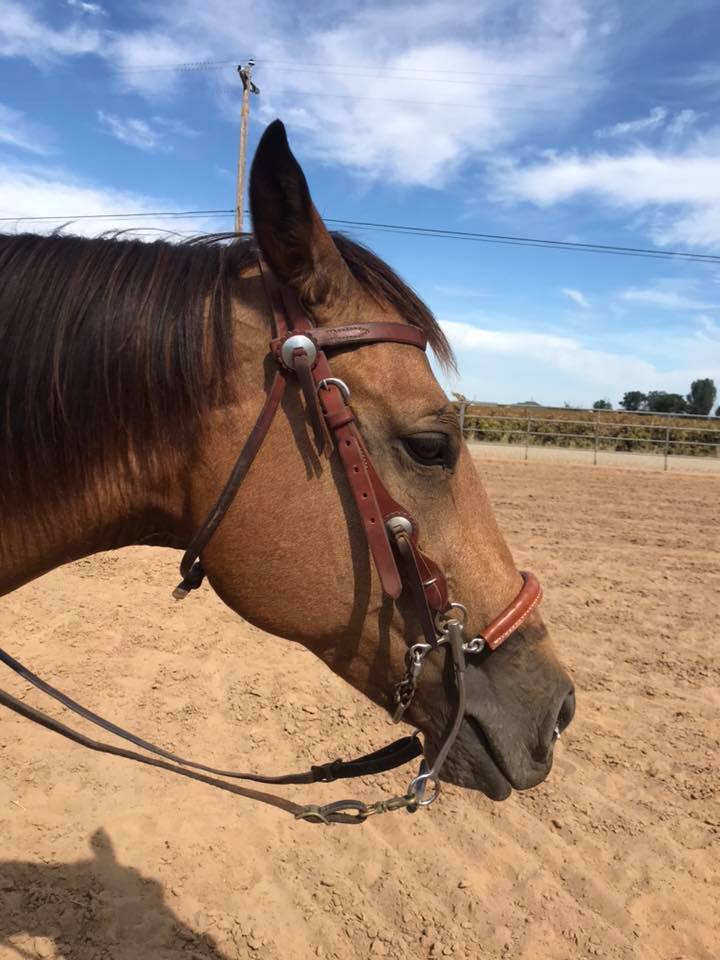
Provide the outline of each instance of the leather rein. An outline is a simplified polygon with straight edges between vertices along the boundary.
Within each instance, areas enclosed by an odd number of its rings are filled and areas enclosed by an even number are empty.
[[[479,636],[469,639],[463,635],[467,612],[462,604],[450,601],[445,573],[419,546],[419,525],[409,511],[392,498],[376,471],[356,423],[346,383],[332,376],[327,353],[377,343],[400,343],[425,351],[428,339],[420,329],[402,323],[374,323],[317,329],[291,290],[280,284],[265,262],[258,261],[273,315],[274,335],[269,348],[277,369],[262,409],[215,504],[185,551],[179,568],[183,579],[172,594],[179,601],[201,585],[205,574],[199,558],[225,516],[268,433],[289,382],[298,384],[318,452],[322,455],[332,442],[344,469],[384,593],[395,601],[405,590],[411,599],[425,641],[408,646],[405,674],[396,687],[394,722],[399,722],[413,698],[426,655],[446,646],[454,680],[456,698],[438,749],[431,762],[424,757],[405,794],[370,804],[347,799],[324,805],[298,805],[282,798],[237,786],[222,778],[266,784],[301,784],[364,776],[392,769],[424,754],[417,732],[376,751],[348,762],[340,760],[311,767],[310,771],[272,777],[224,770],[181,758],[129,732],[85,708],[49,684],[0,648],[0,660],[17,674],[76,714],[154,756],[90,739],[0,689],[0,704],[90,749],[127,758],[281,807],[300,819],[325,823],[360,823],[375,814],[403,808],[410,812],[432,803],[440,793],[440,771],[459,732],[465,712],[465,672],[468,656],[497,649],[526,619],[542,598],[541,587],[533,574],[522,571],[522,587],[512,603],[487,625]]]

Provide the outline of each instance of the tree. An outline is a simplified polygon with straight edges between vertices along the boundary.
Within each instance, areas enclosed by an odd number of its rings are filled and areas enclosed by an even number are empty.
[[[713,379],[709,378],[704,378],[693,381],[687,399],[688,412],[705,416],[709,415],[711,411],[717,395],[717,391]]]
[[[682,395],[675,393],[669,393],[665,391],[650,391],[647,396],[647,409],[654,412],[665,413],[686,413],[688,409],[688,405],[686,400]]]
[[[593,409],[598,410],[612,410],[613,408],[612,404],[609,400],[605,399],[598,399],[593,404]]]
[[[620,406],[624,408],[627,411],[636,411],[648,408],[647,407],[647,395],[637,390],[633,390],[625,393],[622,400],[620,402]]]

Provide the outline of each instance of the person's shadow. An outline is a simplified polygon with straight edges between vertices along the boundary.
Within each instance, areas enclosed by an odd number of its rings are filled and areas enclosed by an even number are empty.
[[[104,830],[99,829],[91,837],[92,858],[74,863],[48,864],[20,861],[0,861],[0,957],[30,958],[63,956],[77,960],[178,960],[192,957],[198,960],[228,960],[228,955],[221,951],[214,939],[203,932],[194,931],[179,919],[168,906],[162,885],[156,880],[142,875],[138,870],[118,864],[110,839]]]

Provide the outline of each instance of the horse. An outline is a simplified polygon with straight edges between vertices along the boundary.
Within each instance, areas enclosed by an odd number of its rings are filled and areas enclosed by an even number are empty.
[[[221,599],[243,618],[270,633],[303,645],[360,692],[390,713],[398,707],[397,678],[406,677],[400,713],[425,735],[425,757],[442,763],[443,779],[499,800],[541,783],[551,770],[555,741],[575,713],[575,692],[537,608],[538,590],[519,617],[512,615],[530,581],[517,570],[461,433],[457,413],[440,386],[422,348],[426,341],[446,368],[456,361],[434,314],[393,270],[365,247],[327,228],[313,203],[304,173],[291,151],[283,125],[275,120],[259,140],[248,183],[254,235],[211,235],[174,243],[117,236],[9,235],[0,237],[0,596],[65,563],[102,551],[149,544],[188,550],[205,529],[184,595],[204,574]],[[242,488],[223,500],[223,486],[248,435],[254,437],[264,431],[244,468]],[[383,500],[394,506],[377,526],[352,481],[360,473]],[[464,694],[453,723],[451,670],[439,644],[452,642]],[[268,352],[268,333],[288,305],[298,324]],[[414,582],[390,586],[403,544]],[[334,348],[332,376],[317,380],[323,343]],[[505,625],[496,650],[481,639],[488,622]],[[355,430],[356,461],[347,461],[343,430]],[[272,395],[283,414],[264,416]]]

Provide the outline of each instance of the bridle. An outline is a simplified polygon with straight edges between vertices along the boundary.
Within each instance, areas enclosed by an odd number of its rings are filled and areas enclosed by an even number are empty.
[[[419,547],[419,522],[392,497],[377,473],[354,418],[348,385],[332,375],[327,353],[379,343],[402,344],[426,351],[427,338],[420,329],[401,323],[373,323],[327,328],[316,328],[291,289],[280,284],[263,259],[258,261],[273,315],[274,333],[269,350],[277,370],[260,414],[243,447],[223,490],[184,554],[180,566],[182,580],[172,595],[179,600],[201,585],[205,574],[199,558],[224,518],[267,435],[289,383],[297,383],[303,396],[305,415],[311,427],[318,452],[322,455],[331,439],[347,478],[384,594],[394,600],[408,593],[425,641],[410,645],[405,656],[405,674],[396,687],[394,721],[398,723],[411,703],[427,654],[446,647],[452,668],[456,698],[432,764],[425,759],[403,795],[369,805],[348,799],[323,806],[293,804],[280,798],[259,797],[291,811],[298,818],[319,822],[359,823],[374,814],[403,808],[411,812],[431,804],[439,795],[441,770],[461,727],[465,711],[465,673],[468,657],[497,649],[526,619],[543,596],[534,574],[522,572],[522,587],[512,602],[477,637],[465,638],[466,608],[449,597],[445,572]],[[0,704],[91,749],[129,758],[239,793],[244,790],[217,778],[226,777],[270,784],[328,781],[386,771],[424,753],[417,732],[369,755],[348,762],[338,761],[314,767],[306,773],[272,777],[221,770],[183,759],[144,740],[89,711],[41,679],[0,648],[0,660],[39,689],[91,722],[157,756],[151,757],[89,739],[0,690]]]

